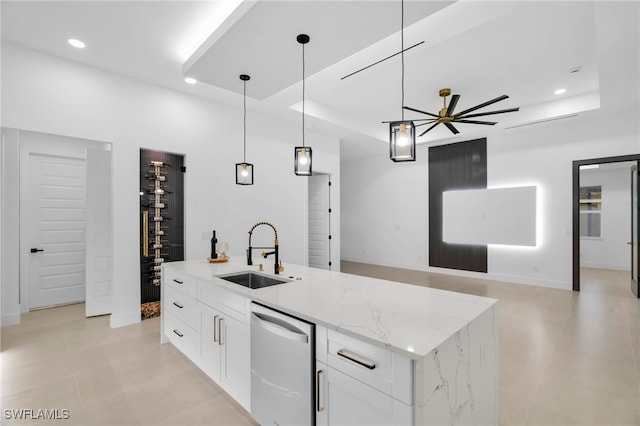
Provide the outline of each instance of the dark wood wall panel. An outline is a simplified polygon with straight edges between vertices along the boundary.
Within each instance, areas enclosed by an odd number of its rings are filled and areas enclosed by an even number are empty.
[[[151,198],[147,191],[153,188],[154,181],[144,177],[153,174],[154,168],[148,165],[150,161],[159,161],[170,164],[170,167],[162,168],[167,180],[163,184],[167,191],[161,200],[167,205],[162,210],[161,216],[169,219],[162,222],[162,226],[166,230],[166,235],[162,237],[168,243],[163,243],[162,256],[165,262],[184,260],[184,213],[183,209],[184,203],[184,156],[176,154],[140,149],[140,228],[142,232],[142,215],[145,210],[149,211],[149,216],[153,218],[155,209],[150,208]],[[142,236],[140,234],[141,287],[141,303],[160,301],[160,285],[154,285],[151,278],[153,278],[151,266],[154,265],[152,257],[143,257]],[[151,255],[153,250],[148,251]],[[150,227],[154,223],[150,222]]]
[[[447,244],[442,241],[442,226],[443,222],[442,209],[443,192],[450,190],[475,189],[482,189],[487,187],[487,149],[486,138],[474,140],[429,148],[429,266],[481,272],[487,272],[487,245],[479,245]]]

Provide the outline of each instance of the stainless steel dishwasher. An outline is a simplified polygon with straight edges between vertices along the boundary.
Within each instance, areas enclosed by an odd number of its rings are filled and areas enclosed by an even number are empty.
[[[314,400],[315,396],[314,379],[315,349],[315,325],[252,302],[251,307],[251,416],[263,426],[315,425]]]

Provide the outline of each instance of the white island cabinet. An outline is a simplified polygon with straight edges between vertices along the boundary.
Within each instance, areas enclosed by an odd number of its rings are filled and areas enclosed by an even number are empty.
[[[258,269],[247,265],[244,257],[233,257],[226,263],[210,264],[205,261],[175,262],[163,265],[162,324],[161,341],[170,341],[250,412],[249,303],[254,301],[316,324],[315,410],[317,425],[489,425],[498,423],[498,319],[497,300],[288,264],[278,278],[290,280],[286,283],[254,290],[220,279],[220,275]]]

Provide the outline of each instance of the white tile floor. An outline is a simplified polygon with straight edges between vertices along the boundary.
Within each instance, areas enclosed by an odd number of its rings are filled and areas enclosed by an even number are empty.
[[[581,293],[456,277],[346,262],[342,262],[342,271],[496,298],[500,300],[500,425],[640,425],[640,301],[630,294],[627,272],[584,269]],[[84,304],[26,313],[20,325],[0,328],[2,351],[0,355],[2,424],[113,425],[253,425],[249,415],[172,346],[159,344],[159,318],[126,327],[111,330],[108,317],[84,318]],[[69,409],[70,419],[62,420],[21,422],[7,419],[5,409]]]

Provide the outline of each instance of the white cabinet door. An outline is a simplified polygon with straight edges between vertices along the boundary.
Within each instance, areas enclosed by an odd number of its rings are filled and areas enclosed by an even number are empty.
[[[201,364],[202,368],[209,377],[217,383],[220,383],[221,347],[219,343],[219,335],[221,334],[219,328],[219,321],[223,314],[206,305],[200,303],[201,319]]]
[[[327,397],[328,393],[327,391],[328,387],[327,382],[328,368],[326,364],[316,361],[316,398],[315,402],[316,426],[329,426],[329,420],[327,403],[328,401]]]
[[[201,320],[201,342],[202,346],[201,361],[201,367],[209,377],[217,383],[231,396],[247,410],[250,406],[250,336],[249,325],[243,323],[224,313],[200,302]]]
[[[360,425],[367,426],[412,425],[412,407],[401,402],[333,368],[329,368],[327,376],[327,392],[328,400],[326,408],[329,425]]]
[[[250,404],[250,332],[249,325],[243,323],[229,316],[224,316],[218,321],[221,321],[222,341],[220,347],[222,351],[221,368],[221,385],[232,397],[246,409],[249,410]]]

